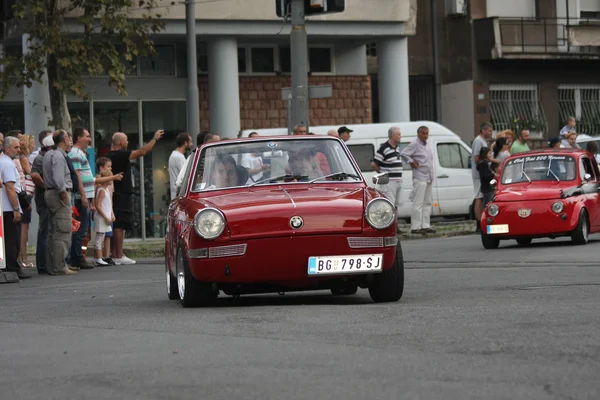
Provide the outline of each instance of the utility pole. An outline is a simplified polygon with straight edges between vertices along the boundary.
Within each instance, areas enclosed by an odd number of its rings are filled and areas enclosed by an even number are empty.
[[[200,131],[199,104],[199,95],[197,77],[197,62],[196,37],[195,0],[186,0],[186,28],[187,50],[188,89],[187,98],[187,130],[194,138]]]
[[[291,66],[292,112],[292,127],[301,124],[308,128],[309,115],[308,82],[308,60],[307,37],[305,22],[305,4],[304,0],[291,0],[291,31],[290,36],[291,58]]]

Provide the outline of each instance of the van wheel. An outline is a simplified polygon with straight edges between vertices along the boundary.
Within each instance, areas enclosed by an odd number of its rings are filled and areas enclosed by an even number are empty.
[[[497,249],[499,246],[500,241],[499,239],[486,234],[482,234],[481,237],[482,244],[485,249]]]
[[[582,209],[580,213],[579,218],[578,224],[574,231],[572,232],[571,236],[573,244],[578,245],[583,245],[588,243],[589,228],[588,219],[587,213],[585,209]]]

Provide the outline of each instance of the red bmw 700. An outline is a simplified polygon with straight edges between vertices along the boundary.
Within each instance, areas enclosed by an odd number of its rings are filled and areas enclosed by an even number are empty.
[[[338,138],[311,135],[227,140],[205,144],[190,155],[183,182],[169,208],[166,242],[166,284],[169,299],[179,299],[184,307],[208,305],[222,292],[227,295],[285,292],[328,289],[335,295],[355,294],[358,288],[367,288],[374,302],[398,301],[402,296],[404,281],[402,249],[396,234],[396,208],[382,194],[367,185],[347,147]],[[381,174],[373,178],[384,184],[388,176]]]
[[[495,194],[481,216],[481,238],[484,249],[497,249],[501,240],[514,239],[521,245],[529,245],[533,238],[570,236],[574,244],[587,244],[589,234],[600,231],[600,209],[599,180],[600,176],[595,158],[587,151],[561,148],[527,152],[513,155],[504,161],[501,178],[497,185]]]

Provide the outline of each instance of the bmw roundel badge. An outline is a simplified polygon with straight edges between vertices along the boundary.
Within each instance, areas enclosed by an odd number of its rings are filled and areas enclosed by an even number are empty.
[[[301,229],[304,223],[303,219],[299,216],[293,216],[290,220],[290,226],[294,229]]]

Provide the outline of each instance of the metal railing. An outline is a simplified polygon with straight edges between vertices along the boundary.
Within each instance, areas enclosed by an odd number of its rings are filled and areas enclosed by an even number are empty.
[[[569,28],[577,26],[594,25],[600,26],[600,20],[596,19],[572,18],[498,18],[501,45],[512,47],[514,51],[527,52],[542,52],[547,53],[566,52],[582,54],[588,54],[599,53],[598,48],[590,47],[575,47],[570,45],[569,40]]]

